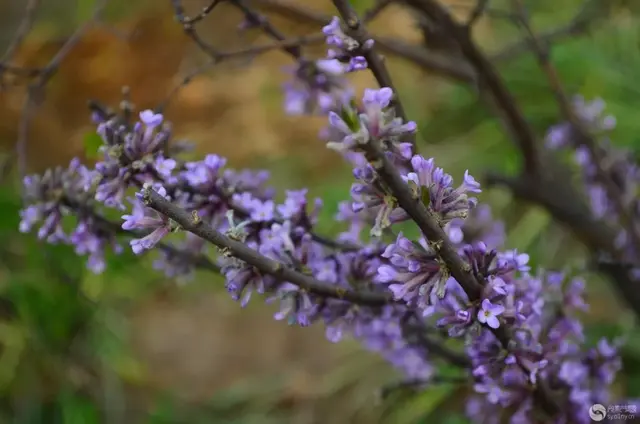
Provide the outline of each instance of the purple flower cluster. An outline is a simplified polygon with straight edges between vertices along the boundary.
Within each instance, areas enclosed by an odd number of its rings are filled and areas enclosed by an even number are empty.
[[[336,67],[341,66],[343,73],[366,69],[368,65],[363,53],[372,48],[374,43],[373,40],[368,40],[362,45],[343,31],[341,25],[341,20],[337,17],[333,17],[331,21],[328,25],[324,26],[322,30],[326,37],[326,44],[330,47],[326,57],[336,62]]]
[[[597,178],[597,165],[594,161],[588,147],[581,142],[570,123],[561,123],[550,128],[547,137],[547,146],[551,149],[573,149],[575,162],[580,166],[593,212],[598,218],[606,217],[612,220],[616,218],[618,214],[607,194],[607,190]],[[606,136],[607,132],[615,128],[616,122],[615,117],[604,114],[605,104],[603,100],[597,99],[591,102],[587,102],[581,97],[576,97],[573,104],[578,119],[589,131],[600,136],[600,147],[611,144]],[[625,162],[621,154],[616,158],[616,153],[611,150],[610,159],[619,163],[611,163],[611,168],[607,171],[620,173],[620,184],[633,184],[633,186],[625,187],[626,191],[634,191],[638,180],[638,171]]]
[[[596,160],[590,147],[581,140],[570,123],[562,123],[551,127],[547,135],[547,146],[552,149],[571,149],[574,159],[579,168],[592,213],[596,218],[604,220],[618,230],[618,236],[615,242],[616,246],[621,252],[625,262],[636,264],[640,248],[633,239],[633,233],[640,234],[640,229],[637,224],[640,220],[640,201],[637,195],[640,185],[640,169],[630,153],[613,146],[608,136],[609,132],[616,127],[616,118],[605,113],[605,102],[599,98],[587,103],[582,97],[575,97],[573,104],[576,115],[587,131],[595,137],[598,156]],[[631,274],[635,279],[640,280],[640,266],[634,266]],[[621,219],[620,207],[624,208],[629,219]],[[609,183],[604,182],[603,178],[608,179]]]
[[[366,69],[367,65],[366,59],[356,53],[361,53],[372,47],[372,39],[363,46],[343,32],[338,18],[334,17],[330,24],[323,28],[327,44],[331,47],[325,58],[316,60],[300,59],[290,71],[293,77],[291,81],[284,84],[285,101],[284,106],[285,112],[291,115],[297,115],[319,113],[325,115],[332,111],[341,111],[344,106],[352,106],[354,91],[344,76],[348,73]]]
[[[333,110],[339,110],[343,104],[349,104],[354,94],[352,89],[343,76],[344,72],[342,64],[334,59],[322,59],[315,61],[301,60],[290,72],[293,76],[292,80],[284,84],[285,101],[284,106],[285,112],[290,115],[297,115],[318,113],[324,115]]]
[[[97,171],[89,169],[82,165],[78,159],[73,159],[68,168],[59,167],[46,171],[42,176],[36,175],[24,177],[24,195],[28,206],[21,211],[20,232],[30,232],[36,225],[41,224],[37,232],[38,238],[54,244],[61,243],[72,245],[78,255],[88,256],[87,267],[94,272],[101,273],[106,268],[105,255],[107,247],[118,254],[123,250],[116,240],[115,236],[100,219],[92,214],[90,209],[96,195],[96,184],[100,177]],[[75,223],[66,218],[76,217]]]
[[[71,243],[80,255],[89,255],[89,268],[98,273],[105,268],[104,253],[107,246],[117,251],[116,232],[102,216],[131,206],[118,229],[133,235],[129,243],[135,255],[160,247],[155,267],[170,277],[189,278],[201,259],[210,256],[205,241],[189,232],[176,244],[170,241],[182,226],[151,207],[145,194],[151,190],[235,242],[250,248],[252,252],[279,265],[271,273],[219,243],[216,260],[231,298],[246,306],[255,292],[280,305],[274,317],[301,326],[324,322],[327,339],[335,343],[347,335],[360,341],[365,348],[378,353],[410,379],[419,379],[428,384],[437,375],[439,362],[452,359],[445,348],[433,349],[444,335],[465,341],[456,362],[475,390],[466,407],[475,422],[499,422],[509,412],[513,423],[539,423],[539,414],[545,413],[544,423],[589,423],[589,405],[608,402],[608,388],[620,366],[616,345],[603,340],[594,348],[587,347],[577,312],[586,310],[583,281],[557,272],[531,271],[528,255],[503,248],[504,227],[492,219],[488,205],[478,205],[474,195],[481,192],[479,183],[466,171],[459,185],[431,159],[418,154],[403,137],[416,131],[416,124],[396,117],[392,101],[394,94],[390,88],[365,90],[360,107],[356,107],[342,73],[367,67],[364,59],[357,55],[372,46],[359,44],[343,33],[336,17],[324,30],[332,52],[327,60],[300,63],[285,96],[289,113],[326,113],[329,123],[329,146],[354,163],[351,199],[341,204],[336,218],[349,226],[333,243],[315,233],[322,201],[310,198],[306,189],[288,190],[280,201],[268,185],[269,173],[228,169],[226,159],[212,154],[199,161],[184,161],[170,154],[171,134],[161,115],[145,110],[133,126],[117,116],[98,123],[98,133],[103,137],[102,158],[93,171],[77,163],[25,179],[25,190],[30,203],[22,212],[21,232],[39,225],[38,236],[49,241]],[[382,177],[369,149],[373,144],[397,170],[400,183],[447,236],[445,240],[430,240],[426,235],[413,237],[397,228],[411,219],[387,180]],[[372,305],[319,294],[276,276],[281,267],[309,277],[339,293],[369,293],[389,300],[384,304]],[[466,292],[440,251],[446,242],[460,259],[463,271],[479,282],[478,294]],[[553,392],[556,408],[550,410],[539,403],[538,390]],[[73,215],[77,218],[74,230],[64,230],[63,217]]]

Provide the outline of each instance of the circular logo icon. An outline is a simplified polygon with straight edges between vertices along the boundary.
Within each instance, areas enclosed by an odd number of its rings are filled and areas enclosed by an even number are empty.
[[[606,407],[600,404],[593,404],[589,409],[589,414],[590,418],[594,421],[599,422],[605,419],[606,415]]]

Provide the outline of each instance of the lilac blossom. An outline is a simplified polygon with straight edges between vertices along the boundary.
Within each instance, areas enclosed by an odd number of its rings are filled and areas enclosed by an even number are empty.
[[[505,310],[504,306],[500,305],[493,305],[489,299],[483,299],[481,310],[478,313],[477,318],[480,323],[485,324],[492,328],[496,329],[501,325],[498,318]]]
[[[403,123],[402,119],[395,116],[395,111],[391,104],[394,93],[390,88],[385,87],[378,90],[366,89],[362,101],[362,112],[346,107],[339,113],[335,112],[329,112],[329,133],[327,146],[340,152],[357,151],[365,144],[372,141],[394,146],[388,150],[392,153],[398,150],[400,155],[406,155],[410,145],[404,144],[397,145],[402,137],[414,133],[417,127],[413,121]]]
[[[404,301],[409,305],[423,308],[427,306],[431,300],[431,295],[434,291],[439,298],[443,298],[445,294],[446,283],[450,275],[449,271],[439,258],[435,250],[422,238],[418,244],[412,242],[400,233],[395,242],[389,245],[381,256],[388,260],[389,264],[380,266],[376,278],[377,282],[388,284],[388,288],[393,294],[395,299]]]
[[[353,172],[354,176],[358,182],[351,185],[351,196],[353,200],[351,204],[351,208],[354,213],[363,213],[373,217],[373,225],[371,229],[371,235],[380,237],[383,231],[388,228],[395,222],[401,222],[407,220],[408,216],[405,211],[399,208],[395,199],[378,178],[377,175],[369,164],[359,168],[355,168]]]
[[[123,222],[122,228],[129,231],[134,230],[144,230],[151,231],[147,235],[141,238],[130,240],[130,246],[135,254],[139,254],[146,250],[151,249],[157,245],[166,235],[176,228],[174,224],[165,216],[144,206],[141,193],[136,193],[136,198],[132,199],[133,209],[131,215],[122,215]],[[168,198],[165,188],[159,184],[155,184],[154,189],[162,196]]]
[[[139,114],[140,121],[136,123],[130,128],[118,119],[114,118],[99,124],[97,132],[102,137],[104,144],[100,149],[103,153],[103,160],[96,163],[96,169],[101,177],[96,188],[96,200],[107,206],[124,209],[124,199],[129,185],[141,185],[148,181],[153,181],[158,174],[163,177],[169,176],[176,165],[175,159],[164,158],[164,149],[170,136],[168,127],[162,129],[163,116],[146,109]]]
[[[414,155],[411,160],[412,171],[402,177],[410,186],[416,197],[421,199],[430,210],[437,215],[441,223],[445,224],[456,218],[467,218],[470,209],[474,207],[477,201],[474,197],[469,197],[467,193],[481,193],[479,183],[466,171],[464,175],[463,183],[457,189],[452,186],[453,178],[441,168],[435,166],[433,158],[426,159],[419,155]]]
[[[285,97],[284,108],[286,113],[292,115],[313,114],[317,113],[324,114],[338,110],[352,101],[353,91],[342,75],[345,71],[345,65],[335,59],[323,59],[311,62],[313,61],[300,60],[293,72],[293,79],[284,84],[284,93]]]
[[[629,273],[631,279],[640,280],[640,268],[635,266],[640,248],[634,235],[640,233],[640,228],[637,222],[640,209],[637,193],[640,186],[640,169],[629,151],[614,147],[609,137],[616,124],[616,118],[605,113],[605,102],[601,99],[596,99],[590,102],[581,97],[576,97],[573,104],[575,112],[580,122],[596,141],[596,146],[587,146],[576,134],[570,123],[560,123],[550,128],[547,137],[547,146],[552,149],[567,149],[572,151],[574,159],[580,170],[585,193],[594,217],[603,220],[616,229],[618,233],[615,241],[616,255],[620,257],[619,261],[634,264]],[[610,180],[611,184],[604,183],[603,178]],[[593,157],[594,150],[597,154],[598,160]],[[624,215],[629,219],[621,219]]]
[[[121,248],[112,232],[105,228],[103,220],[88,213],[83,205],[92,203],[95,192],[95,184],[98,178],[98,173],[82,165],[78,159],[73,159],[68,168],[59,167],[47,171],[41,176],[36,175],[24,177],[24,186],[25,200],[29,203],[21,212],[20,232],[29,232],[40,223],[37,233],[38,238],[54,244],[62,243],[72,245],[78,255],[88,256],[87,268],[96,273],[104,272],[106,266],[105,257],[107,249],[120,254]],[[70,226],[65,229],[65,221],[72,216],[76,218],[75,226]]]
[[[351,37],[345,34],[341,27],[340,19],[337,17],[333,17],[330,23],[323,27],[322,30],[326,37],[326,43],[330,48],[327,55],[328,59],[334,59],[345,64],[344,72],[351,72],[366,69],[368,65],[366,60],[362,54],[373,46],[373,40],[368,40],[362,45]]]

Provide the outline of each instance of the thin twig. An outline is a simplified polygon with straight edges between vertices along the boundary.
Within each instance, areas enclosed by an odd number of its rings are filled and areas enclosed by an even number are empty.
[[[553,29],[541,32],[536,36],[540,43],[547,45],[554,43],[565,38],[582,34],[586,32],[600,19],[605,15],[594,13],[593,7],[582,7],[568,23]],[[492,62],[508,60],[524,52],[530,51],[531,42],[527,36],[505,47],[499,52],[492,55]],[[602,0],[594,0],[591,5],[596,4]]]
[[[3,71],[10,69],[16,69],[7,63],[12,60],[14,54],[19,49],[27,35],[31,29],[35,20],[36,12],[40,4],[40,0],[27,0],[24,16],[13,38],[2,57],[0,59],[0,79],[2,76]]]
[[[273,51],[295,46],[303,46],[323,42],[325,37],[324,34],[314,34],[286,39],[282,41],[276,41],[256,46],[251,46],[228,52],[217,52],[204,64],[190,71],[180,79],[180,82],[173,87],[167,96],[156,109],[158,113],[164,111],[173,98],[178,94],[180,90],[190,83],[196,77],[203,74],[209,70],[222,62],[233,58],[252,57]]]
[[[253,24],[262,28],[265,33],[274,39],[280,41],[286,40],[286,37],[279,31],[264,17],[246,5],[244,1],[240,0],[229,0],[231,4],[235,5],[240,10],[244,13],[247,20]],[[283,50],[289,54],[295,59],[302,59],[302,53],[299,46],[284,46]]]
[[[205,7],[202,10],[199,14],[193,17],[186,17],[182,23],[194,24],[202,20],[206,17],[211,13],[215,6],[222,2],[222,0],[211,0],[209,4]]]
[[[471,8],[472,10],[470,16],[477,12],[478,8],[482,9],[480,15],[485,15],[491,18],[502,19],[511,19],[511,14],[507,11],[500,9],[488,7],[488,2],[491,0],[477,0],[473,6],[469,1],[464,0],[460,3],[453,1],[448,1],[447,4],[448,7],[454,9],[462,9],[467,10]],[[486,2],[486,5],[482,5],[481,2]],[[467,24],[470,23],[468,19]]]
[[[213,67],[218,64],[218,61],[214,59],[211,59],[202,65],[197,67],[189,72],[181,78],[179,83],[175,84],[173,88],[169,92],[162,102],[155,108],[155,113],[163,113],[172,101],[178,94],[182,89],[191,83],[195,77],[199,76],[206,72]]]
[[[210,5],[205,8],[201,14],[194,18],[191,18],[185,15],[184,7],[181,0],[172,0],[172,3],[176,20],[181,24],[186,35],[193,40],[198,47],[209,56],[213,58],[217,58],[218,52],[215,48],[202,39],[195,28],[195,24],[204,18],[211,12],[215,5],[219,3],[218,1],[213,1]]]
[[[48,81],[55,75],[63,60],[76,45],[80,40],[83,34],[95,23],[110,0],[100,0],[96,6],[90,19],[77,29],[48,63],[41,69],[36,78],[28,87],[18,130],[18,137],[15,148],[14,154],[10,155],[11,159],[16,159],[20,176],[22,177],[26,174],[27,162],[27,155],[28,133],[30,122],[34,112],[34,108],[42,97],[44,88]]]

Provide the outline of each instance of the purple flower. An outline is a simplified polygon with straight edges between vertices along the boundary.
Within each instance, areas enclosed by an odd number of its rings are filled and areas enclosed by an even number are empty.
[[[269,301],[280,300],[280,310],[273,316],[277,320],[287,320],[290,325],[297,324],[303,327],[309,326],[316,315],[317,311],[317,305],[313,302],[308,294],[301,291],[293,284],[286,283],[279,288],[276,296]]]
[[[339,18],[334,16],[328,25],[324,26],[322,30],[326,37],[326,43],[330,48],[327,55],[329,59],[335,59],[347,64],[345,72],[349,72],[366,69],[368,65],[365,58],[358,53],[362,52],[369,49],[373,46],[373,40],[368,40],[362,45],[355,40],[344,33],[341,27]]]
[[[169,181],[174,170],[177,166],[177,162],[172,158],[167,159],[159,155],[156,159],[155,164],[155,168],[159,175],[163,177]]]
[[[481,305],[481,309],[478,313],[477,318],[480,323],[485,324],[492,328],[496,329],[500,326],[500,322],[498,318],[506,309],[501,305],[497,305],[492,304],[490,300],[484,299]]]
[[[126,230],[151,230],[150,234],[138,239],[132,239],[129,244],[135,254],[140,254],[144,251],[154,247],[170,232],[174,229],[172,224],[169,218],[145,206],[140,199],[143,195],[140,193],[136,193],[136,198],[130,200],[133,206],[132,215],[123,215],[122,219],[126,221],[122,224],[122,228]],[[154,185],[154,190],[163,197],[168,197],[165,188],[160,185]]]
[[[115,207],[124,210],[124,202],[125,193],[129,185],[140,185],[153,179],[159,175],[167,181],[176,165],[173,159],[163,157],[164,148],[170,137],[168,129],[162,129],[163,116],[147,109],[139,114],[141,122],[137,123],[130,129],[123,125],[119,119],[113,118],[98,125],[98,134],[102,137],[104,144],[100,149],[104,154],[103,160],[95,164],[99,175],[95,197],[97,201],[111,207]]]
[[[466,193],[477,193],[481,191],[477,182],[466,171],[463,184],[454,189],[452,185],[454,179],[440,168],[435,166],[433,158],[427,159],[419,155],[414,155],[411,160],[412,171],[402,177],[410,186],[415,193],[416,197],[420,198],[426,206],[440,217],[441,223],[445,224],[456,218],[466,218],[471,208],[475,206],[477,199],[468,197]]]
[[[220,258],[221,272],[226,281],[225,286],[233,300],[240,301],[241,306],[245,307],[248,303],[253,293],[256,292],[263,295],[267,289],[272,289],[276,282],[272,277],[264,275],[254,267],[244,262],[232,257],[223,256]],[[248,246],[254,249],[257,249],[257,243],[249,241]]]
[[[410,305],[425,307],[431,303],[431,295],[433,291],[439,298],[444,297],[446,284],[449,277],[449,272],[434,250],[422,239],[419,244],[414,244],[400,233],[395,241],[386,248],[382,256],[388,260],[388,264],[379,267],[376,282],[387,284],[396,300],[401,300]]]
[[[147,127],[152,129],[158,127],[162,124],[163,120],[163,114],[157,114],[150,110],[145,110],[139,113],[139,118],[140,116],[140,121],[144,123]]]
[[[529,259],[529,255],[525,253],[519,254],[516,249],[508,251],[499,254],[498,257],[499,266],[511,269],[515,271],[522,272],[527,272],[531,270],[528,264]]]
[[[354,175],[359,182],[353,184],[351,188],[352,206],[352,211],[358,213],[363,212],[375,217],[374,227],[371,230],[371,235],[379,238],[382,234],[383,230],[390,227],[393,222],[400,222],[405,220],[409,217],[404,210],[399,208],[395,199],[380,182],[371,166],[367,164],[365,167],[353,169]]]
[[[338,111],[352,102],[353,90],[341,75],[348,71],[348,66],[335,59],[327,59],[315,61],[300,60],[292,73],[294,78],[284,84],[284,95],[285,99],[284,106],[286,113],[292,115],[313,114],[317,113],[326,114],[332,111]]]
[[[273,220],[274,216],[274,212],[275,206],[273,201],[269,200],[263,202],[254,198],[249,209],[250,211],[250,217],[253,221],[260,222],[267,222]]]
[[[397,144],[401,137],[414,133],[418,126],[413,122],[403,123],[402,119],[395,116],[395,111],[391,104],[394,92],[389,88],[385,87],[378,90],[366,89],[363,98],[363,112],[359,114],[351,108],[343,108],[341,113],[329,112],[329,140],[327,147],[345,153],[349,151],[358,151],[363,145],[372,141],[383,142],[390,145]]]

